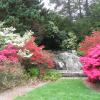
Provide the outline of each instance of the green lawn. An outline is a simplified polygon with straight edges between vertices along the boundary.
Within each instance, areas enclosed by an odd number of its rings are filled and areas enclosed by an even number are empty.
[[[35,89],[27,94],[21,97],[18,97],[14,100],[100,100],[100,93],[98,93],[88,88],[83,84],[82,80],[78,79],[66,79],[64,80],[59,80],[55,82],[50,83],[42,87]]]

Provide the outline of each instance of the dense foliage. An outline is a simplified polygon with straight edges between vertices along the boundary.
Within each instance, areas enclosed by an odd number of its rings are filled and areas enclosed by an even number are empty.
[[[53,62],[49,56],[47,55],[50,53],[46,53],[48,52],[42,50],[44,46],[38,46],[35,42],[35,38],[36,37],[32,36],[32,32],[30,31],[31,32],[26,32],[23,36],[22,38],[20,35],[12,34],[14,33],[3,34],[5,39],[4,40],[5,45],[7,45],[7,46],[3,48],[4,49],[0,51],[1,57],[1,59],[7,59],[5,58],[12,60],[13,62],[13,60],[18,62],[18,56],[23,57],[21,58],[26,58],[30,60],[30,63],[41,65],[42,64],[48,64],[46,65],[51,67],[53,66]]]
[[[40,78],[44,79],[44,76],[46,79],[46,75],[48,78],[48,80],[55,80],[59,78],[60,78],[58,73],[56,72],[52,73],[53,75],[47,76],[47,71],[49,69],[53,69],[55,67],[53,59],[53,55],[47,51],[42,49],[45,47],[43,46],[38,46],[35,42],[36,37],[34,37],[34,33],[30,31],[24,32],[26,33],[22,36],[19,36],[21,35],[15,33],[15,28],[11,27],[8,28],[0,27],[0,36],[2,37],[0,41],[1,41],[0,50],[0,91],[10,88],[25,82],[28,79],[33,78],[33,80],[36,76],[36,78]]]
[[[0,21],[4,21],[5,22],[4,25],[8,26],[12,26],[16,28],[16,30],[15,31],[22,35],[28,30],[28,31],[31,30],[35,32],[35,35],[37,38],[36,42],[40,45],[43,44],[46,46],[46,49],[59,50],[65,49],[66,51],[66,48],[61,47],[63,40],[70,38],[71,39],[73,38],[68,36],[68,32],[72,31],[73,33],[72,27],[73,29],[73,23],[66,17],[61,16],[58,14],[52,11],[47,10],[45,9],[40,1],[41,0],[29,0],[31,1],[25,0],[2,0],[4,1],[0,1]],[[68,45],[69,45],[68,42],[65,43]],[[69,46],[71,50],[73,47],[72,48]],[[75,35],[76,37],[76,34]],[[52,45],[53,44],[55,45]]]
[[[20,84],[24,84],[22,83],[26,82],[27,78],[25,74],[24,73],[24,67],[19,63],[15,63],[8,60],[4,60],[3,58],[3,61],[0,61],[0,92],[4,91],[5,90],[16,86]]]
[[[50,0],[50,2],[55,4],[55,6],[54,11],[58,13],[63,16],[67,16],[67,17],[64,22],[62,21],[64,20],[57,21],[59,22],[57,23],[62,22],[62,24],[60,24],[61,28],[62,26],[65,31],[65,27],[66,29],[70,29],[72,30],[76,33],[78,38],[78,42],[82,41],[83,40],[85,35],[87,35],[91,34],[91,32],[95,30],[95,31],[100,30],[100,12],[99,14],[100,8],[100,0],[90,0],[92,1],[88,0]],[[72,24],[66,21],[68,20],[66,19],[70,19],[70,22],[72,22]],[[71,26],[72,27],[67,27],[67,25]],[[65,23],[66,22],[68,23]]]
[[[54,81],[60,78],[61,78],[62,74],[61,76],[61,72],[60,74],[57,70],[53,70],[49,69],[51,70],[46,70],[46,73],[44,77],[43,76],[43,80],[49,80]]]
[[[21,35],[23,31],[25,32],[27,30],[31,30],[29,29],[33,30],[34,28],[34,24],[35,24],[39,23],[36,21],[41,20],[40,13],[40,11],[39,11],[41,7],[39,4],[40,4],[40,0],[29,0],[31,1],[27,0],[3,0],[1,1],[0,2],[0,19],[1,21],[5,21],[5,24],[8,26],[12,26],[16,28],[17,30],[17,32],[21,32]]]
[[[87,55],[83,57],[80,58],[80,59],[83,64],[83,68],[82,68],[84,72],[88,77],[89,81],[96,82],[96,81],[100,81],[100,45],[98,45],[95,47],[90,49]]]
[[[76,33],[70,32],[66,35],[69,37],[67,37],[63,40],[61,44],[61,48],[64,50],[76,50],[77,48],[77,42],[78,40],[76,35],[74,34]]]
[[[88,0],[85,1],[83,0],[76,1],[66,0],[61,1],[57,0],[51,0],[51,2],[56,3],[55,11],[51,11],[43,7],[43,2],[42,4],[41,0],[3,0],[1,1],[0,2],[0,21],[5,21],[5,25],[8,26],[12,26],[16,28],[16,32],[17,32],[22,35],[23,35],[26,30],[30,30],[34,31],[37,38],[36,42],[40,45],[41,44],[45,44],[47,50],[48,49],[57,50],[70,49],[77,48],[78,43],[84,39],[85,35],[87,35],[91,34],[91,31],[95,30],[99,30],[100,26],[100,14],[99,16],[100,3],[98,0],[94,0],[90,4]],[[73,32],[77,39],[77,43],[76,41],[72,41],[71,47],[68,41],[73,39],[72,37],[68,36],[69,31],[70,32]],[[59,12],[56,11],[61,5],[63,5],[62,9],[58,10]],[[63,43],[66,45],[68,45],[68,48],[63,48]],[[76,43],[73,48],[73,46],[74,42]],[[75,13],[75,12],[79,12],[80,13]],[[54,44],[55,46],[51,45]],[[66,39],[70,38],[69,39],[69,40]]]

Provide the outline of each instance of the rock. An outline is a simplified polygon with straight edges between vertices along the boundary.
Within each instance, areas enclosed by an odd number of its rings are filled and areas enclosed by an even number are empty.
[[[56,54],[55,58],[56,68],[60,70],[66,70],[68,72],[82,72],[81,67],[82,67],[82,63],[81,65],[79,58],[76,54],[72,53],[65,52],[61,53]]]

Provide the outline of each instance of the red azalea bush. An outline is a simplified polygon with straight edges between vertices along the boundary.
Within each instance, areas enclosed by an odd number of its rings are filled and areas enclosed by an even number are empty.
[[[18,49],[13,46],[12,44],[8,44],[7,47],[6,45],[4,49],[0,51],[0,61],[3,61],[8,60],[14,63],[17,63],[18,61],[18,54],[17,56]]]
[[[93,82],[100,81],[100,45],[97,45],[97,46],[89,50],[88,54],[85,56],[80,58],[81,62],[83,63],[83,67],[82,68],[84,72],[88,77],[89,80]]]
[[[89,49],[96,46],[98,44],[100,44],[100,32],[98,31],[94,32],[89,36],[86,36],[84,42],[83,40],[80,44],[80,46],[79,50],[83,52],[85,54],[87,54]]]
[[[31,67],[34,66],[34,65],[38,67],[40,72],[40,74],[39,72],[40,76],[44,76],[45,72],[47,68],[54,68],[54,64],[52,56],[53,55],[45,50],[43,50],[44,46],[38,46],[35,42],[35,37],[32,37],[30,40],[26,41],[25,45],[23,46],[21,50],[23,51],[19,53],[18,53],[21,59],[22,63],[23,64],[24,64],[26,70],[27,70]],[[24,54],[26,55],[23,55]]]
[[[50,55],[50,53],[48,53],[48,52],[43,50],[44,46],[37,46],[37,44],[33,41],[35,41],[35,37],[32,37],[30,40],[25,43],[24,49],[25,49],[29,50],[32,55],[30,58],[30,62],[39,66],[44,65],[46,64],[48,67],[49,68],[53,68],[54,66],[53,60],[52,59]]]

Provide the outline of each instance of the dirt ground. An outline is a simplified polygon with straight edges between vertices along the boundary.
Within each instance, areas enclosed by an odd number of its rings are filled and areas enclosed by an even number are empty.
[[[14,100],[14,98],[18,97],[16,96],[21,96],[34,89],[42,86],[46,84],[46,82],[37,81],[39,82],[32,83],[28,83],[27,85],[16,87],[12,89],[6,90],[5,92],[1,93],[0,94],[0,100]]]
[[[83,81],[85,85],[89,88],[90,88],[95,91],[98,92],[100,92],[100,83],[94,83],[90,82],[86,79],[83,80]]]

